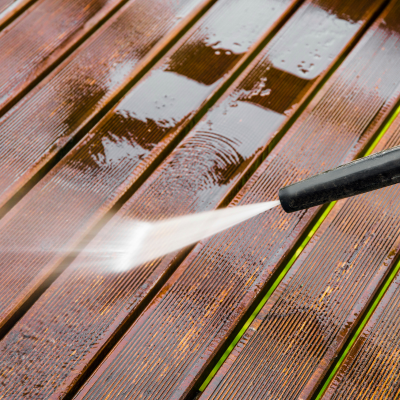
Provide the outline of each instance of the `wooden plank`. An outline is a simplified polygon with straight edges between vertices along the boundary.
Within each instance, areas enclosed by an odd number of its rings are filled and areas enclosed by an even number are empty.
[[[215,0],[181,0],[170,2],[159,0],[131,0],[121,9],[46,79],[0,120],[0,210],[7,211],[15,202],[16,195],[34,183],[66,152],[65,148],[71,148],[89,129],[122,95],[132,80],[140,75],[143,71],[171,41]],[[96,0],[67,0],[62,12],[53,6],[51,10],[64,20],[78,4],[101,4]],[[108,8],[113,4],[117,4],[117,0],[108,0]],[[89,29],[91,22],[87,21],[84,30]],[[43,0],[42,5],[49,1],[57,0]],[[10,31],[14,32],[16,28],[11,26]],[[61,24],[53,18],[55,25]]]
[[[0,115],[2,115],[28,92],[36,84],[70,51],[86,38],[119,7],[127,0],[39,0],[0,34]],[[16,2],[13,6],[18,8],[20,2]],[[2,14],[0,12],[0,24]]]
[[[4,269],[0,268],[3,285],[1,303],[3,327],[32,297],[35,292],[59,266],[65,251],[84,237],[90,227],[99,221],[135,180],[139,179],[146,169],[182,132],[197,111],[206,105],[209,98],[216,95],[240,65],[271,32],[296,4],[296,1],[288,0],[277,5],[275,1],[245,0],[221,0],[206,13],[196,26],[149,72],[105,118],[69,155],[2,220],[0,237],[6,241],[12,237],[12,242],[2,243]],[[93,351],[77,366],[70,367],[67,374],[57,377],[57,386],[38,372],[27,385],[35,386],[40,376],[45,379],[43,388],[37,389],[40,393],[50,393],[56,389],[60,392],[67,391],[96,355]],[[7,379],[10,384],[5,391],[10,395],[23,388]],[[235,27],[230,24],[238,15],[241,23],[239,37],[235,36]],[[62,365],[57,362],[55,368],[48,371],[56,372]],[[105,339],[106,343],[114,335],[112,330]],[[355,33],[349,33],[348,41]]]
[[[241,320],[268,280],[319,209],[315,209],[287,215],[281,209],[275,209],[198,245],[179,267],[150,305],[135,322],[95,372],[75,398],[82,399],[112,398],[118,396],[129,398],[185,399],[190,397],[191,391],[202,376],[206,376],[210,362]],[[399,98],[399,80],[396,67],[399,48],[392,46],[397,42],[396,32],[389,38],[386,29],[391,20],[382,21],[374,26],[300,119],[275,148],[245,188],[236,198],[232,204],[244,204],[273,199],[281,186],[326,169],[353,158],[372,137],[383,118]],[[136,209],[154,204],[160,186],[147,184],[144,189],[151,202],[131,203],[130,209],[125,206],[125,217],[138,215]],[[81,262],[82,273],[91,263]],[[107,278],[103,275],[102,285],[107,284]],[[115,226],[111,225],[108,240]],[[398,18],[398,8],[394,14],[394,19]],[[105,232],[103,246],[107,243]],[[114,290],[110,284],[108,293]]]
[[[312,239],[239,342],[200,398],[202,400],[210,399],[289,398],[310,399],[357,323],[391,267],[400,248],[399,233],[400,211],[397,204],[399,189],[396,185],[389,188],[338,202],[332,210]],[[378,68],[368,76],[368,86],[388,71],[383,65],[388,56],[399,57],[399,27],[397,23],[400,13],[400,6],[398,2],[366,44],[371,50],[380,48],[371,59],[370,65],[375,64]],[[400,144],[400,138],[397,127],[387,132],[382,142],[375,151],[383,150]],[[350,102],[361,110],[371,106],[367,97],[358,101],[354,96]],[[371,386],[367,391],[366,398],[372,398]],[[260,180],[266,179],[267,168]],[[302,163],[298,163],[296,168],[303,167]],[[342,398],[358,398],[349,395]],[[358,118],[353,111],[351,117]]]
[[[348,23],[337,15],[346,15],[347,9],[362,12],[356,20],[372,14],[363,4],[358,11],[355,5],[361,3],[335,2],[331,7],[319,8],[315,2],[309,2],[299,9],[293,17],[244,75],[243,79],[204,119],[132,198],[113,222],[104,229],[93,245],[95,250],[104,247],[117,229],[119,218],[141,217],[145,218],[190,212],[215,207],[226,197],[258,154],[269,144],[275,132],[288,118],[283,112],[299,102],[321,76],[309,74],[305,80],[294,74],[300,61],[290,58],[292,69],[285,75],[272,66],[271,58],[279,64],[285,55],[301,44],[307,46],[307,39],[316,35],[315,27],[326,33],[325,40],[335,38],[333,49],[338,57],[348,43],[353,40],[362,23]],[[11,372],[7,377],[7,382],[20,381],[19,373],[24,374],[29,365],[18,357],[13,349],[17,346],[27,359],[36,352],[44,353],[49,363],[35,364],[35,368],[45,368],[36,375],[45,376],[44,371],[54,371],[57,380],[62,359],[66,364],[70,380],[76,379],[75,370],[79,373],[114,337],[116,330],[128,319],[140,310],[140,306],[169,272],[179,255],[173,255],[125,274],[110,276],[106,270],[87,268],[94,264],[98,268],[96,258],[84,256],[76,260],[44,296],[3,340],[2,359],[9,365]],[[192,328],[201,333],[201,324],[208,325],[207,316],[200,312],[213,311],[213,306],[207,307],[207,302],[224,295],[212,292],[222,288],[231,294],[246,278],[238,265],[231,263],[226,271],[212,257],[205,270],[200,266],[188,270],[205,290],[210,287],[209,296],[197,295],[192,291],[189,299],[183,298],[196,314],[199,309],[199,324]],[[375,131],[375,126],[365,129],[378,113],[376,123],[382,120],[396,95],[393,86],[399,79],[388,64],[388,72],[382,82],[381,97],[374,96],[370,110],[361,110],[367,125],[359,125],[347,134],[340,143],[330,140],[329,129],[324,144],[338,151],[331,163],[338,163],[358,142],[360,147]],[[177,375],[175,365],[169,374],[158,379],[152,373],[153,363],[147,376],[150,381],[134,389],[150,398],[165,398],[180,384],[169,380],[187,378],[185,392],[194,382],[186,373],[190,368]],[[189,363],[193,362],[194,356],[187,352],[183,341],[179,344],[183,330],[178,330],[179,321],[175,333],[166,337],[171,343],[165,342],[165,346],[172,346],[186,355]],[[226,311],[222,306],[216,319],[210,314],[210,323],[220,321],[221,328],[229,330],[236,321],[223,316]],[[325,73],[336,57],[326,50],[320,63],[313,73]],[[273,95],[269,103],[260,93],[260,85],[266,81],[271,83],[273,91],[282,90],[281,95]],[[332,104],[332,98],[329,91],[333,83],[325,91],[326,96],[306,113],[314,123],[322,114],[309,114],[317,105]],[[340,82],[356,68],[351,63],[349,67],[337,75],[332,82]],[[51,338],[58,343],[74,343],[66,350],[61,346],[58,350],[46,338]],[[298,84],[278,85],[283,76]],[[369,96],[376,86],[375,80],[373,88],[367,85],[362,95]],[[68,183],[63,187],[80,187],[70,183],[59,175],[58,181]],[[203,353],[201,348],[196,348],[197,354],[213,356],[212,351]],[[206,274],[213,264],[216,269],[213,277]],[[228,283],[215,285],[224,274]],[[195,320],[182,314],[182,323]],[[249,270],[249,275],[260,266],[257,262]],[[225,337],[223,329],[216,334],[216,339]],[[297,230],[293,227],[288,234],[296,237]],[[160,355],[160,362],[165,355],[166,364],[171,361],[165,354]],[[376,65],[370,65],[365,74],[369,74]],[[351,80],[347,84],[347,90],[354,89]],[[188,262],[173,277],[180,276]],[[191,285],[183,282],[185,291]],[[303,57],[305,52],[299,52],[296,57]],[[47,222],[44,226],[48,229],[52,224]],[[359,138],[366,130],[360,144]],[[308,73],[298,70],[299,75]],[[310,24],[317,21],[322,25]],[[343,117],[343,123],[350,122]],[[82,325],[88,330],[82,332]],[[314,168],[322,168],[319,163]]]
[[[30,6],[37,0],[2,0],[0,3],[0,29],[2,29]]]
[[[398,375],[400,364],[399,354],[400,322],[398,316],[400,304],[400,274],[397,275],[348,354],[325,393],[322,400],[335,399],[369,399],[373,398],[388,399],[395,399],[399,397],[400,393],[399,379]],[[371,208],[375,215],[374,227],[366,226],[365,231],[367,235],[375,233],[375,240],[368,243],[369,251],[374,254],[386,252],[385,262],[380,265],[374,263],[371,267],[377,269],[378,266],[383,270],[378,272],[383,275],[393,264],[394,260],[398,260],[400,248],[398,228],[400,220],[400,210],[398,206],[398,200],[400,192],[398,185],[392,188],[380,190],[369,195],[361,196],[355,204],[359,210],[366,205],[369,213]],[[400,118],[397,118],[377,147],[376,151],[400,145]],[[343,212],[352,212],[350,202],[343,205]],[[360,219],[359,211],[353,220]],[[368,265],[368,271],[371,264],[366,264],[363,269]]]

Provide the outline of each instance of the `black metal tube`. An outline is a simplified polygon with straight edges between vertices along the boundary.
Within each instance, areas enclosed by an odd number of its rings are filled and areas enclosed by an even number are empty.
[[[399,146],[357,160],[283,188],[279,192],[279,199],[284,210],[289,213],[305,209],[337,200],[353,196],[388,186],[395,184],[400,182],[400,146]]]

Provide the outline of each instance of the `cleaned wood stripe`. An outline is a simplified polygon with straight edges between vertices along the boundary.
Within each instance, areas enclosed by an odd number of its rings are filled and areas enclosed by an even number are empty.
[[[290,114],[329,70],[335,61],[355,39],[380,2],[374,3],[372,8],[358,8],[347,2],[336,2],[329,8],[320,8],[316,2],[307,2],[296,13],[253,63],[234,87],[204,118],[182,143],[127,203],[113,222],[106,226],[92,246],[104,246],[118,228],[118,219],[131,217],[152,218],[210,209],[219,205],[229,194],[288,119]],[[111,276],[102,270],[86,268],[96,264],[96,259],[84,256],[76,260],[44,296],[4,339],[4,360],[8,359],[12,370],[8,378],[18,380],[24,368],[12,369],[12,342],[27,353],[47,350],[47,361],[36,365],[60,375],[57,365],[68,365],[66,383],[53,396],[61,396],[72,387],[82,372],[115,337],[116,332],[126,326],[181,258],[181,252],[124,274]],[[142,317],[134,326],[135,330],[142,323],[145,331],[137,345],[148,350],[148,363],[137,364],[138,385],[120,389],[129,397],[136,397],[143,393],[150,398],[183,396],[199,378],[198,369],[211,361],[214,354],[207,341],[214,339],[214,346],[220,346],[225,338],[224,333],[239,320],[225,315],[224,297],[239,299],[244,292],[243,282],[254,283],[260,266],[257,252],[244,268],[228,257],[240,257],[243,247],[220,257],[211,245],[206,261],[200,261],[191,269],[194,281],[188,282],[168,296],[173,305],[161,310],[155,326]],[[97,154],[95,146],[80,149],[72,159],[75,163],[66,164],[49,181],[45,180],[36,204],[43,203],[43,215],[48,215],[51,207],[58,207],[58,219],[45,222],[38,238],[52,225],[64,234],[73,221],[85,222],[79,214],[82,205],[75,206],[72,199],[94,206],[97,198],[84,192],[80,173],[78,155]],[[361,147],[377,129],[359,124],[338,142],[314,130],[315,135],[329,148],[333,147],[337,153],[331,160],[332,165],[350,153],[354,145]],[[300,42],[306,48],[308,38],[315,37],[315,19],[321,23],[318,28],[336,38],[331,46],[321,54],[321,61],[308,71],[303,52],[296,53],[297,59],[287,58]],[[398,75],[387,73],[381,91],[381,97],[374,98],[370,108],[357,115],[368,123],[381,123],[397,95],[393,87]],[[331,87],[354,89],[353,83],[345,80],[346,74],[365,67],[365,59],[357,62],[353,63],[332,81],[318,105],[323,108],[329,105],[333,98],[329,91]],[[92,192],[101,197],[111,177],[119,177],[112,163],[106,163],[108,180],[94,172],[90,185]],[[69,341],[73,346],[57,350],[50,343],[48,348],[45,337],[57,336],[57,343],[65,343],[67,331],[71,334]],[[277,230],[277,246],[283,242],[286,234],[292,235],[294,243],[299,232],[294,223],[287,231]],[[41,340],[33,342],[24,338],[30,328],[40,334]],[[314,124],[323,114],[310,112],[317,108],[315,104],[305,115]],[[238,316],[253,300],[250,296],[246,305],[235,307],[235,300],[231,304]],[[67,218],[59,203],[64,197],[71,211]],[[42,203],[55,188],[60,195],[54,200]],[[41,272],[46,274],[57,266],[52,259]],[[185,295],[191,284],[199,285],[199,296],[191,289],[188,299]],[[251,226],[247,232],[250,238],[245,247],[251,252],[253,231]],[[153,335],[156,326],[162,327],[148,348],[146,343]],[[346,23],[345,16],[353,9],[355,22]],[[40,315],[47,317],[42,329],[36,322]],[[104,395],[98,385],[92,397],[100,398]],[[368,96],[370,87],[365,84],[359,96]],[[285,58],[289,65],[285,75],[280,69]],[[188,264],[184,263],[172,280],[177,279]],[[127,367],[125,379],[121,374],[121,384],[127,382],[130,371]],[[344,109],[341,115],[345,122],[352,122]],[[298,84],[278,85],[287,78]],[[56,237],[55,230],[48,234],[49,241]],[[165,324],[173,324],[173,329],[163,331]],[[195,358],[205,356],[205,361],[197,364]],[[164,367],[175,360],[169,372]],[[168,283],[162,293],[170,293]],[[302,130],[293,129],[300,136],[307,126]],[[323,153],[327,147],[317,150],[317,154]],[[318,59],[312,51],[310,59]],[[347,111],[352,104],[343,104]],[[16,219],[11,222],[9,226],[15,227]],[[161,354],[155,349],[166,349]],[[88,328],[83,334],[82,325]],[[216,300],[209,307],[207,302]],[[314,170],[322,167],[317,163]],[[278,64],[276,69],[271,59]],[[199,336],[199,342],[192,341]],[[68,364],[60,363],[61,358]]]
[[[0,205],[6,212],[15,202],[16,196],[37,182],[68,150],[81,139],[84,135],[116,102],[125,92],[132,81],[143,73],[159,54],[177,38],[183,30],[216,0],[181,0],[170,2],[158,0],[130,0],[46,78],[5,115],[0,120]],[[44,63],[53,62],[62,46],[59,42],[67,39],[71,32],[61,31],[59,37],[55,34],[64,26],[76,31],[81,38],[105,12],[122,4],[126,0],[64,0],[64,8],[56,6],[61,0],[44,0],[24,19],[31,18],[34,25],[28,29],[27,21],[17,21],[26,31],[21,45],[26,49],[26,54],[13,43],[12,37],[19,34],[16,26],[11,25],[9,32],[0,37],[8,51],[3,52],[3,58],[11,51],[8,63],[0,61],[0,68],[11,69],[4,74],[0,74],[6,81],[4,88],[17,87],[20,78],[24,86],[29,80],[35,63],[42,57],[40,52],[34,52],[25,37],[34,37],[29,31],[36,32],[41,39],[46,34],[59,46],[44,57]],[[82,9],[85,16],[93,7],[98,8],[100,3],[106,4],[93,18],[86,21],[82,19],[76,20],[76,9]],[[25,57],[30,66],[18,67],[12,52],[15,47],[18,57]],[[76,40],[71,35],[68,46]],[[36,14],[48,21],[47,25]],[[82,26],[75,26],[79,20]]]
[[[11,242],[2,244],[4,266],[13,264],[12,268],[0,268],[3,287],[7,288],[1,299],[3,332],[19,312],[32,303],[33,296],[42,290],[62,264],[64,250],[68,251],[103,217],[130,186],[138,181],[172,141],[180,135],[184,127],[188,126],[194,114],[212,95],[217,94],[242,61],[254,51],[255,47],[269,36],[278,22],[284,20],[297,2],[290,0],[281,2],[258,0],[222,0],[217,2],[165,57],[157,64],[87,136],[84,140],[53,169],[0,223],[1,238],[13,238]],[[93,335],[90,345],[70,355],[79,354],[79,366],[71,359],[67,370],[64,363],[55,362],[54,367],[48,368],[48,363],[55,352],[51,351],[43,364],[48,372],[53,371],[57,376],[57,386],[39,372],[39,362],[37,373],[26,385],[46,397],[55,391],[60,395],[75,385],[76,381],[96,357],[102,346],[96,348],[96,352],[87,353],[95,340]],[[17,379],[15,368],[8,387],[4,389],[7,396],[19,396],[25,389],[12,383],[12,379]],[[105,335],[104,327],[110,322],[106,312],[103,320],[98,322],[98,331]],[[241,29],[237,38],[231,20],[240,16]],[[112,339],[118,324],[104,336],[103,344]],[[136,281],[142,288],[151,268]],[[114,316],[121,312],[121,322],[126,316],[122,308],[114,310]],[[45,380],[39,389],[35,389],[40,376]],[[88,337],[83,333],[79,338],[84,343]],[[129,283],[121,282],[120,291]],[[149,23],[143,25],[149,33]],[[138,293],[138,300],[143,300],[143,296]],[[163,10],[164,2],[158,7]]]

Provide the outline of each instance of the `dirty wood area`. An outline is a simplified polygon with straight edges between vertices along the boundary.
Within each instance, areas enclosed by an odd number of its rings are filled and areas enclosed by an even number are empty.
[[[350,398],[361,399],[379,398],[392,399],[398,398],[400,394],[399,370],[400,364],[399,352],[400,348],[399,338],[400,338],[399,314],[400,302],[399,273],[387,289],[382,290],[383,297],[376,308],[347,355],[325,393],[323,399],[346,399]],[[367,223],[368,228],[365,232],[365,239],[361,244],[367,248],[375,247],[374,255],[380,253],[381,261],[377,257],[374,266],[381,262],[379,274],[383,275],[393,263],[400,248],[400,241],[390,231],[399,227],[400,211],[398,204],[399,188],[395,186],[379,191],[382,193],[364,195],[359,198],[354,206],[358,208],[368,205],[375,215]],[[381,151],[385,149],[400,145],[400,119],[398,116],[378,145],[375,151]],[[351,204],[343,206],[350,210]],[[373,243],[371,239],[380,241],[380,243]],[[397,266],[393,273],[399,271]]]
[[[134,219],[151,220],[276,199],[279,188],[372,152],[399,145],[400,116],[394,119],[400,100],[400,1],[368,0],[2,0],[0,8],[0,399],[240,399],[370,398],[370,394],[394,400],[400,392],[397,373],[399,348],[396,315],[400,295],[396,275],[400,235],[397,185],[340,202],[324,213],[324,206],[289,214],[277,208],[192,246],[127,271],[109,273],[110,259],[99,261],[98,254],[110,244],[125,222]],[[301,244],[306,236],[314,235],[305,247]]]

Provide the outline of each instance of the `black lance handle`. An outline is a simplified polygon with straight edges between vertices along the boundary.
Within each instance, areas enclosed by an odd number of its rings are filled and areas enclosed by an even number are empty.
[[[353,196],[395,184],[400,182],[400,146],[398,146],[360,159],[280,189],[279,194],[279,199],[284,210],[289,213],[305,209],[337,200]]]

